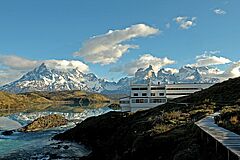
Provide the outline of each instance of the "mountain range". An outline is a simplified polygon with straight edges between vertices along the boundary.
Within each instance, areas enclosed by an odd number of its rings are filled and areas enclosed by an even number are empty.
[[[163,84],[180,83],[216,83],[220,81],[218,78],[214,78],[204,77],[209,72],[210,68],[206,67],[195,67],[190,65],[181,67],[178,72],[174,72],[170,69],[161,68],[156,74],[150,64],[147,69],[141,68],[136,71],[134,76],[121,78],[118,82],[114,82],[99,78],[93,73],[84,73],[79,70],[79,68],[64,70],[54,69],[47,66],[46,64],[42,63],[42,64],[24,75],[19,79],[15,81],[0,87],[0,90],[8,91],[14,93],[19,93],[35,91],[50,91],[79,90],[109,94],[112,93],[127,93],[129,90],[130,83],[147,83],[150,79],[152,83],[157,83],[159,82]]]

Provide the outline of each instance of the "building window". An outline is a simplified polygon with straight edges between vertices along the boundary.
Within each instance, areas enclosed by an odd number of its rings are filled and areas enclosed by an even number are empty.
[[[151,93],[151,96],[155,96],[155,93]]]
[[[151,90],[165,90],[165,87],[152,87]]]
[[[147,93],[142,93],[142,96],[147,96]]]
[[[134,96],[138,96],[138,93],[134,93]]]
[[[166,101],[166,99],[150,99],[150,103],[165,103]]]
[[[129,104],[129,101],[120,101],[120,104]]]
[[[136,103],[144,103],[144,100],[142,99],[136,99]]]
[[[139,90],[139,88],[132,88],[132,90]]]
[[[140,88],[140,90],[147,90],[147,88]]]
[[[132,103],[148,103],[148,99],[132,99]]]
[[[162,93],[159,93],[159,96],[164,96],[166,94]]]

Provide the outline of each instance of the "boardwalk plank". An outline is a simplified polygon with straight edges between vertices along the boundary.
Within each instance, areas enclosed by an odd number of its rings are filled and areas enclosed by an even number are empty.
[[[227,148],[227,149],[236,155],[240,158],[240,135],[234,133],[219,126],[215,124],[214,119],[214,115],[210,115],[199,121],[195,123],[195,124],[205,132],[212,137],[217,141]]]

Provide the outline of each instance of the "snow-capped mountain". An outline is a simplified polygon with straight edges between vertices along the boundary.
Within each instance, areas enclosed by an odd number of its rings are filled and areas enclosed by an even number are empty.
[[[92,92],[107,93],[128,93],[130,84],[133,83],[135,84],[140,83],[148,83],[150,79],[152,83],[157,83],[159,82],[163,84],[176,83],[213,83],[220,82],[218,78],[205,77],[211,68],[205,67],[183,66],[179,70],[174,72],[170,69],[161,68],[156,75],[151,65],[145,69],[142,68],[138,69],[133,77],[126,77],[122,78],[117,82],[110,82],[103,79],[99,78],[93,73],[85,73],[81,72],[78,68],[65,70],[52,69],[43,63],[38,67],[22,76],[20,79],[4,86],[0,87],[0,90],[10,91],[16,93],[34,91],[52,91],[75,90],[83,90]]]
[[[209,72],[210,68],[206,67],[196,67],[187,65],[180,68],[177,73],[172,73],[171,70],[167,70],[163,68],[158,71],[157,77],[160,82],[163,83],[171,84],[172,83],[216,83],[220,81],[218,78],[208,77],[204,76]]]
[[[134,77],[130,80],[134,83],[139,83],[148,81],[149,79],[153,82],[151,83],[157,83],[159,82],[163,84],[180,83],[215,83],[219,82],[219,78],[205,77],[209,71],[211,69],[207,67],[199,67],[189,66],[189,65],[181,67],[178,71],[173,72],[173,70],[169,69],[162,68],[157,72],[157,76],[155,73],[151,65],[148,68],[144,69],[142,68],[138,69]]]
[[[105,89],[103,88],[105,87],[110,89],[111,85],[116,86],[114,82],[105,82],[105,80],[97,78],[93,73],[86,74],[81,72],[78,68],[74,69],[64,70],[51,69],[49,68],[43,63],[38,67],[24,75],[20,79],[9,84],[5,85],[0,88],[1,90],[5,90],[16,93],[34,91],[52,91],[75,90],[84,90],[94,92],[100,92]]]

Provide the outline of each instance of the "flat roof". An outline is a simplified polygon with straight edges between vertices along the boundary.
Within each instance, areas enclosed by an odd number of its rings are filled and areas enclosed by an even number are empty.
[[[130,96],[125,96],[127,97],[123,97],[119,98],[119,100],[127,98],[130,98]]]
[[[197,84],[195,85],[200,84],[213,84],[213,85],[217,83],[171,83],[169,84],[151,84],[151,86],[158,86],[171,85],[178,85],[191,84]],[[130,86],[147,86],[150,84],[146,83],[148,84],[130,84]]]

